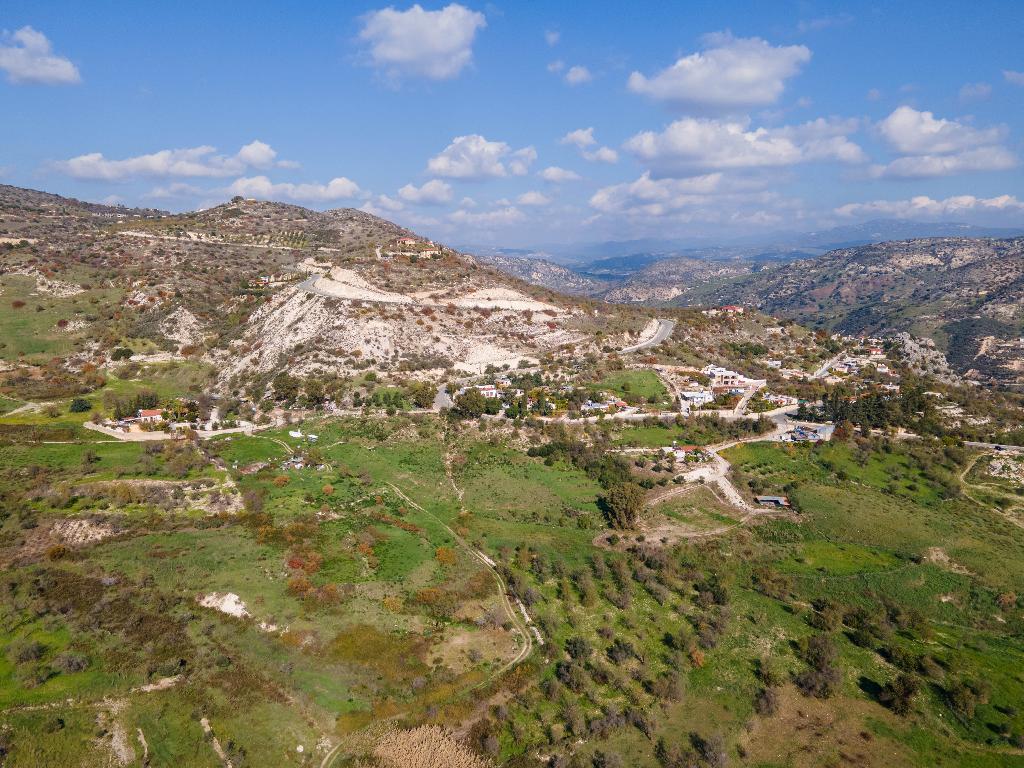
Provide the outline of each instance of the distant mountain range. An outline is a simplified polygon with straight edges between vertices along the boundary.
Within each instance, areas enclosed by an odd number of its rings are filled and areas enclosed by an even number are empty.
[[[1024,237],[1013,237],[1023,230],[985,228],[960,223],[924,223],[886,220],[779,238],[774,245],[731,245],[685,249],[670,253],[638,252],[599,256],[571,268],[531,255],[492,255],[486,259],[498,269],[554,290],[600,298],[610,302],[679,306],[745,304],[775,316],[792,318],[805,325],[849,332],[906,332],[934,341],[956,371],[976,378],[1020,385],[1024,380],[1024,278]],[[654,245],[654,241],[631,241],[620,246]],[[591,254],[602,253],[603,246],[590,249]]]

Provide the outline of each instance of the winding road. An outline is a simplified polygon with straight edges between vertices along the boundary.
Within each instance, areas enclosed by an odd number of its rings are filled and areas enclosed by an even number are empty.
[[[629,353],[656,346],[669,338],[674,329],[675,321],[664,319],[659,319],[657,328],[653,336],[644,341],[634,345],[622,348],[620,353]]]

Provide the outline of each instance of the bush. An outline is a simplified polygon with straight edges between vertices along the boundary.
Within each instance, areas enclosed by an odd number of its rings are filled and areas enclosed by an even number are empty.
[[[70,402],[69,411],[72,413],[84,413],[92,410],[92,404],[88,399],[77,397]]]
[[[915,676],[906,674],[899,674],[895,680],[884,685],[879,693],[879,701],[897,714],[905,716],[909,713],[914,697],[920,689],[920,681]]]
[[[116,361],[130,359],[134,353],[130,348],[124,347],[118,347],[113,350],[111,354],[111,360]]]

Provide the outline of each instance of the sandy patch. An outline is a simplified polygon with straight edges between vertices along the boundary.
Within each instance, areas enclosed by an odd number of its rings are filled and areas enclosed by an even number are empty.
[[[186,307],[178,307],[160,323],[160,330],[163,335],[183,346],[199,344],[203,339],[203,331],[202,326],[198,319]]]
[[[478,290],[449,301],[456,306],[466,308],[478,308],[505,309],[519,311],[529,310],[534,311],[561,311],[556,306],[535,300],[519,292],[506,288],[487,288]]]
[[[380,289],[371,284],[354,271],[335,266],[329,273],[329,277],[318,279],[315,284],[316,289],[337,297],[346,299],[398,304],[410,304],[414,302],[413,298],[404,294],[391,292]]]
[[[13,275],[19,275],[34,278],[36,282],[36,292],[62,298],[74,296],[84,292],[83,288],[76,284],[48,278],[36,269],[22,269],[6,274]]]
[[[942,547],[931,547],[926,550],[924,561],[935,564],[952,572],[963,575],[973,575],[970,570],[952,560]]]
[[[59,520],[52,528],[53,533],[67,543],[77,546],[85,545],[97,542],[114,535],[115,531],[111,526],[103,523],[96,523],[92,521],[83,519]]]
[[[202,596],[197,600],[201,606],[214,609],[237,618],[254,618],[238,595],[234,593],[221,593],[213,592]],[[277,632],[278,625],[265,621],[261,621],[256,624],[263,632]]]

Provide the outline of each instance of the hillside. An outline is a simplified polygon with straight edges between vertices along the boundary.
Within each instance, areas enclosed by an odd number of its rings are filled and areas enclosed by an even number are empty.
[[[589,277],[578,272],[545,259],[496,253],[494,254],[482,254],[477,257],[480,261],[525,282],[570,295],[595,296],[606,290],[610,286],[607,282]]]
[[[700,289],[677,298],[677,304],[743,303],[780,316],[789,317],[809,325],[853,333],[866,332],[907,331],[916,336],[933,339],[956,370],[980,379],[994,378],[1009,383],[1021,382],[1020,351],[1014,343],[1024,328],[1024,238],[1000,239],[935,238],[876,244],[837,250],[819,257],[761,271]]]
[[[220,386],[236,388],[286,370],[292,373],[448,369],[478,371],[489,365],[515,365],[566,349],[596,349],[597,333],[626,334],[643,329],[647,319],[610,309],[597,313],[566,297],[527,284],[385,220],[351,208],[318,212],[296,206],[238,198],[207,210],[177,215],[85,204],[44,193],[5,187],[0,195],[0,284],[7,299],[0,313],[0,358],[15,366],[15,376],[63,355],[74,369],[103,358],[120,345],[145,358],[190,359],[216,366]]]

